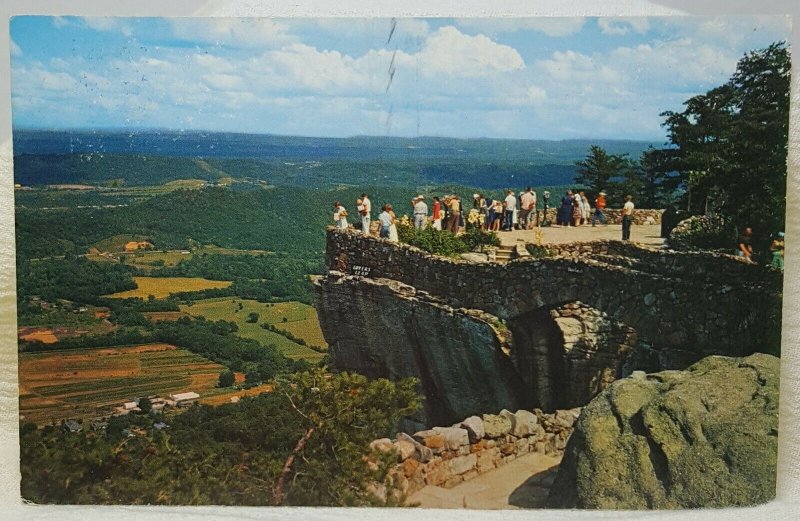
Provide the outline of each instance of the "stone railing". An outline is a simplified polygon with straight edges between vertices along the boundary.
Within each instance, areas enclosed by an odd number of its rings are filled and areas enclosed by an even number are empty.
[[[376,452],[396,452],[397,464],[389,470],[384,492],[400,499],[408,496],[428,485],[450,488],[504,465],[525,454],[532,453],[556,455],[562,454],[581,410],[577,408],[569,410],[559,410],[547,415],[537,408],[532,412],[522,409],[515,413],[505,410],[496,415],[472,416],[450,427],[437,427],[416,433],[412,436],[400,432],[394,440],[386,438],[373,441],[369,446]]]
[[[636,225],[660,225],[662,216],[664,209],[635,209],[633,215],[633,223]],[[604,213],[608,224],[621,224],[622,218],[621,209],[613,208],[605,208]],[[547,217],[551,224],[556,223],[558,208],[548,208],[547,213]],[[594,215],[594,208],[591,209],[590,216]],[[544,210],[539,210],[540,219]]]
[[[586,256],[612,264],[656,274],[695,278],[699,282],[716,282],[727,284],[744,282],[762,284],[773,289],[779,289],[782,285],[783,276],[781,272],[765,266],[755,266],[734,255],[716,252],[680,252],[655,248],[631,242],[608,240],[549,244],[542,245],[551,255],[574,258]]]

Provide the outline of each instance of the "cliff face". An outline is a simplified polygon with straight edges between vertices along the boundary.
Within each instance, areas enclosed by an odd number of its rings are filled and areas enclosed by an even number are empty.
[[[418,378],[425,398],[424,410],[414,419],[424,425],[447,425],[471,415],[502,409],[517,410],[525,405],[523,386],[506,352],[508,333],[502,325],[490,316],[478,311],[456,310],[407,285],[389,280],[373,280],[341,275],[333,272],[316,283],[321,324],[330,348],[331,363],[336,368],[353,371],[375,378],[382,377],[395,380],[406,377]]]

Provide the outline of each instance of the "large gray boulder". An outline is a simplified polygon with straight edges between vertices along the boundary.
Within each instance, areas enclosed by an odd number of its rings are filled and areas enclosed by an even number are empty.
[[[569,442],[558,474],[549,496],[548,506],[558,508],[645,509],[745,506],[767,502],[775,497],[778,423],[779,358],[759,353],[743,358],[710,356],[681,371],[665,371],[644,377],[617,380],[584,408]]]

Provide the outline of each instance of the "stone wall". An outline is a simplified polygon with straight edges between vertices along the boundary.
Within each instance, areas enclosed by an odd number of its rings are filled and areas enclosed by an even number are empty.
[[[388,472],[385,494],[390,494],[399,499],[409,496],[427,485],[449,488],[502,466],[518,457],[529,453],[550,454],[563,453],[581,409],[559,410],[549,415],[537,409],[532,412],[520,409],[515,414],[505,409],[496,415],[472,416],[449,427],[436,427],[410,435],[400,432],[393,441],[387,438],[376,440],[369,445],[372,449],[379,452],[396,452],[397,464]]]
[[[431,255],[413,247],[355,233],[332,231],[328,232],[326,258],[330,269],[371,278],[385,278],[402,282],[437,298],[455,308],[480,309],[505,321],[531,311],[578,301],[604,312],[613,319],[625,323],[658,347],[696,350],[700,357],[713,353],[739,356],[751,353],[780,325],[782,279],[779,273],[757,266],[742,264],[731,256],[657,251],[635,246],[615,245],[611,240],[571,247],[596,249],[600,254],[519,259],[504,265],[489,263],[478,264]],[[632,263],[612,255],[602,251],[622,253],[634,259]]]
[[[636,225],[660,225],[662,213],[665,211],[661,209],[635,209],[633,215],[633,223]],[[622,220],[622,209],[617,209],[607,208],[604,212],[608,224],[621,224]],[[547,217],[551,224],[556,223],[558,208],[548,208]],[[539,210],[540,218],[544,210]],[[592,208],[591,215],[594,215],[594,208]]]
[[[659,249],[631,242],[608,240],[543,245],[551,255],[573,258],[587,257],[639,271],[692,278],[703,281],[725,284],[735,284],[744,282],[762,286],[768,291],[780,291],[783,277],[781,272],[765,266],[755,266],[744,261],[735,255],[716,252],[677,251]]]
[[[354,370],[371,377],[384,377],[394,380],[410,376],[420,380],[420,392],[425,396],[424,409],[401,426],[409,433],[429,425],[445,425],[465,416],[503,409],[541,409],[548,412],[583,405],[612,382],[638,370],[654,372],[666,369],[683,369],[709,355],[745,356],[757,351],[778,350],[782,298],[780,273],[742,263],[730,255],[666,252],[613,241],[604,241],[555,247],[557,257],[517,259],[507,264],[469,262],[434,256],[412,247],[347,231],[329,231],[327,254],[329,274],[315,281],[316,304],[334,370]]]

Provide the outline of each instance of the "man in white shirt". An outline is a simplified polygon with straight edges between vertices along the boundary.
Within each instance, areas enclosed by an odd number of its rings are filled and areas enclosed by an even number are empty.
[[[513,215],[516,208],[516,198],[512,190],[508,190],[507,195],[504,201],[505,210],[504,219],[504,230],[509,231],[513,230]]]
[[[634,204],[632,201],[632,195],[625,195],[625,203],[622,210],[622,240],[626,241],[630,239],[630,230],[632,222],[632,216],[634,209]]]
[[[527,187],[525,192],[521,195],[521,209],[519,217],[520,224],[523,229],[530,229],[531,221],[531,212],[536,212],[536,194],[532,191],[531,187]]]
[[[427,223],[427,217],[428,209],[427,205],[424,201],[424,195],[419,195],[411,202],[414,202],[413,208],[414,212],[414,225],[416,229],[424,229]]]
[[[369,196],[365,193],[361,195],[362,200],[362,204],[360,210],[362,225],[362,230],[365,235],[370,235],[371,213],[371,202],[368,197]]]

